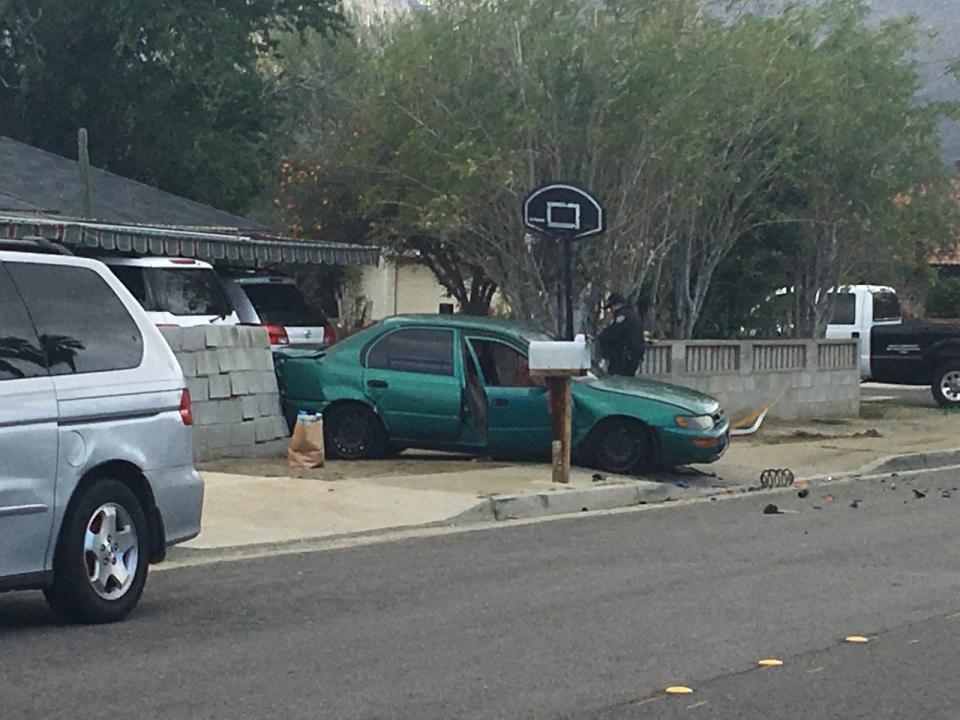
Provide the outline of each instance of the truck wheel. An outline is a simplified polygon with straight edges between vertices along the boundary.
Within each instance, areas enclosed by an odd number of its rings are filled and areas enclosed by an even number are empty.
[[[145,515],[138,499],[128,487],[116,480],[102,479],[85,489],[64,519],[54,560],[54,578],[51,587],[44,592],[48,602],[57,614],[71,621],[85,623],[105,623],[119,621],[131,612],[142,594],[148,571],[147,541],[149,530]]]
[[[940,367],[935,374],[932,386],[932,393],[935,400],[939,405],[946,407],[960,407],[960,361],[954,361]]]

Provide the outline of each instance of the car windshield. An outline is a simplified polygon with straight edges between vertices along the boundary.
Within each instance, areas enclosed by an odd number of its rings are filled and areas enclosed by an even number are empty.
[[[146,272],[151,292],[150,310],[165,311],[177,316],[194,316],[227,315],[232,312],[232,308],[214,271],[208,268],[148,268]]]
[[[240,285],[255,308],[262,323],[269,324],[277,324],[294,327],[322,327],[327,323],[323,313],[309,306],[296,286],[290,283],[251,283]]]

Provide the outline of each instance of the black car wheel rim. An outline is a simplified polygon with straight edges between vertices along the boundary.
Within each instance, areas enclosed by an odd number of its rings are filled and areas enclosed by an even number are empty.
[[[362,417],[355,414],[347,417],[340,423],[336,433],[335,439],[338,449],[345,454],[354,455],[364,453],[371,443],[372,431],[369,421]]]
[[[603,464],[609,468],[624,471],[628,470],[635,466],[640,459],[642,451],[642,440],[635,434],[630,432],[627,428],[619,427],[605,434],[601,442],[600,453]]]

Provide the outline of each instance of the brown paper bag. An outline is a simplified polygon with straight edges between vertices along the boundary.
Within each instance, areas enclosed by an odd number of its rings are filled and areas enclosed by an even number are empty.
[[[297,469],[308,469],[322,467],[325,461],[325,450],[324,441],[323,422],[322,416],[311,422],[305,422],[298,418],[288,448],[288,466]]]

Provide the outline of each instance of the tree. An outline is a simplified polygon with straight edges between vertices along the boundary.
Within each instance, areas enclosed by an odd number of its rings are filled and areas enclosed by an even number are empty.
[[[275,148],[270,139],[288,107],[273,92],[273,83],[260,71],[276,57],[278,32],[302,33],[309,29],[331,36],[340,31],[344,23],[334,0],[243,0],[180,0],[171,3],[148,0],[0,0],[0,133],[69,157],[75,157],[77,129],[85,126],[89,131],[92,163],[118,173],[228,210],[241,211],[258,190]]]
[[[476,268],[499,287],[514,315],[548,329],[556,327],[560,254],[554,243],[527,235],[519,217],[523,196],[545,180],[568,179],[588,187],[607,207],[608,233],[577,245],[578,326],[591,329],[600,297],[613,288],[635,298],[644,292],[669,308],[675,335],[688,338],[708,326],[701,322],[717,272],[741,246],[775,234],[787,244],[774,257],[781,266],[765,274],[767,281],[796,286],[802,333],[818,333],[829,311],[829,289],[856,266],[880,254],[894,255],[943,230],[948,216],[939,202],[945,178],[935,125],[953,106],[916,101],[919,78],[910,58],[916,33],[908,20],[871,28],[863,3],[836,0],[810,7],[793,5],[771,14],[726,13],[726,4],[684,0],[623,0],[586,6],[579,0],[492,0],[483,3],[452,0],[366,35],[354,45],[357,70],[334,77],[315,64],[313,91],[349,132],[348,148],[333,163],[362,187],[358,206],[371,223],[370,237],[421,255],[455,294]],[[311,123],[302,135],[327,154],[336,133],[314,132]]]

